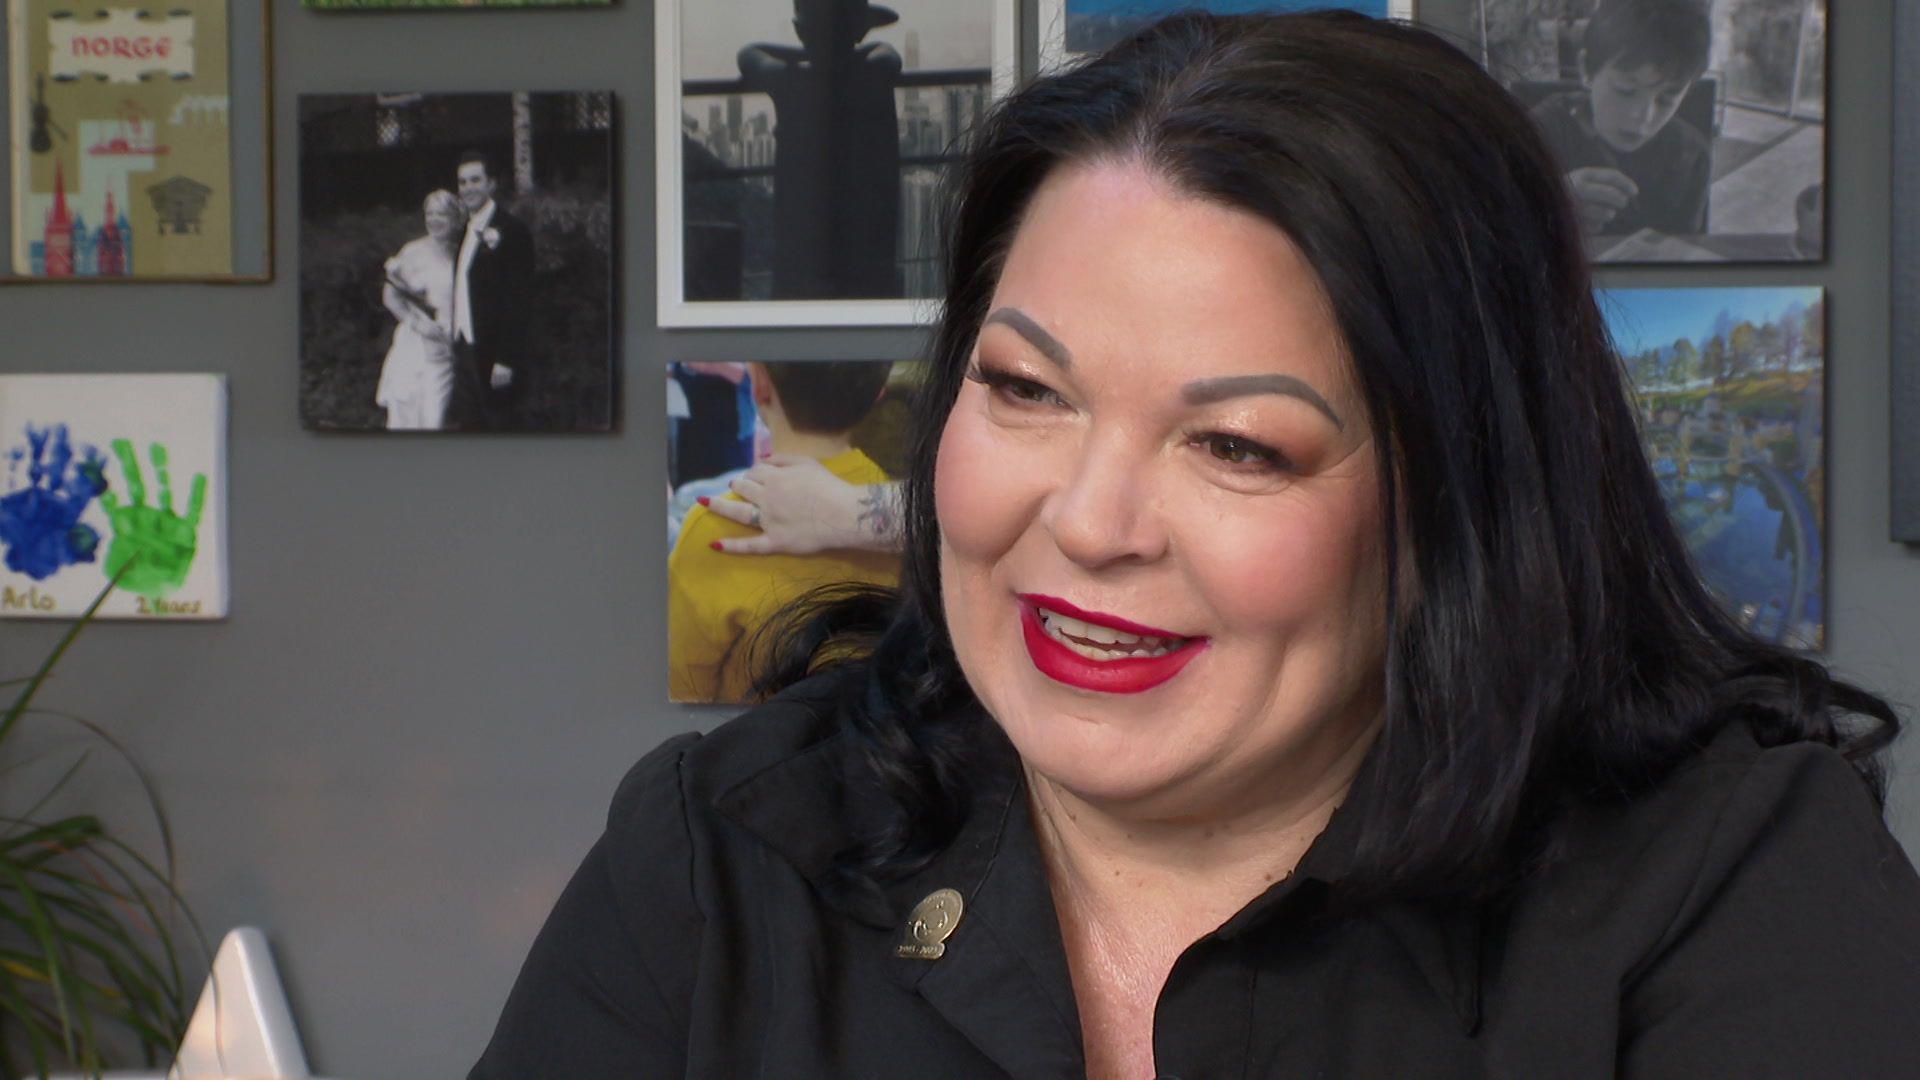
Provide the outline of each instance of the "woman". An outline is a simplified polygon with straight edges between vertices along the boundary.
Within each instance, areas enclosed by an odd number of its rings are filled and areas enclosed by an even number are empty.
[[[440,430],[453,384],[452,308],[455,262],[465,227],[465,216],[455,195],[445,190],[435,190],[423,200],[427,235],[410,241],[386,262],[382,302],[397,321],[375,394],[377,404],[386,409],[389,430]]]
[[[607,828],[542,930],[474,1076],[1509,1076],[1898,1074],[1920,1058],[1920,880],[1881,822],[1874,757],[1898,727],[1886,703],[1731,625],[1703,590],[1664,511],[1590,287],[1573,210],[1526,114],[1464,55],[1417,28],[1328,15],[1172,18],[1077,69],[1032,83],[993,112],[969,153],[951,226],[947,296],[904,497],[905,568],[899,596],[850,596],[796,625],[764,684],[778,696],[710,734],[674,738],[637,764],[615,797]]]

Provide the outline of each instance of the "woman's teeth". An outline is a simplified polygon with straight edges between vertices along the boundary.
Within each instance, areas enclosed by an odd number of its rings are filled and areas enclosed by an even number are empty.
[[[1098,661],[1161,656],[1176,650],[1187,642],[1182,638],[1164,638],[1136,635],[1069,617],[1041,608],[1037,612],[1045,632],[1051,638],[1082,657]]]

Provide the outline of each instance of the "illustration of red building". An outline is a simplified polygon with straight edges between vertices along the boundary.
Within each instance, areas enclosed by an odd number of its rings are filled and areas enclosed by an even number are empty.
[[[60,165],[56,163],[55,200],[46,222],[43,241],[45,277],[65,277],[74,275],[74,248],[73,225],[66,201],[63,172]]]
[[[127,273],[124,240],[118,225],[113,195],[110,191],[106,197],[104,221],[98,237],[97,260],[97,274],[101,276],[122,276]]]

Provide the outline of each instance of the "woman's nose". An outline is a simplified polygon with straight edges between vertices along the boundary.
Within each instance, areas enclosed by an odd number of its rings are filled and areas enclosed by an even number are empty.
[[[1139,456],[1102,448],[1098,439],[1088,440],[1089,450],[1048,498],[1041,517],[1062,553],[1084,567],[1097,568],[1124,561],[1151,562],[1165,555],[1169,539],[1165,521],[1152,490],[1153,463]]]

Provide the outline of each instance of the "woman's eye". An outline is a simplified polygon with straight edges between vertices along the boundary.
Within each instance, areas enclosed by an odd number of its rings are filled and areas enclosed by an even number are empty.
[[[967,377],[983,384],[996,394],[1022,404],[1043,405],[1065,405],[1064,400],[1055,392],[1041,384],[1025,378],[977,366],[967,372]]]
[[[1038,404],[1051,404],[1059,401],[1058,395],[1041,385],[1027,380],[1016,378],[1008,378],[1000,383],[1000,388],[1010,396],[1023,401]]]
[[[1261,471],[1288,471],[1289,467],[1284,457],[1275,450],[1243,437],[1221,434],[1204,434],[1195,440],[1205,447],[1212,457],[1238,469]]]

